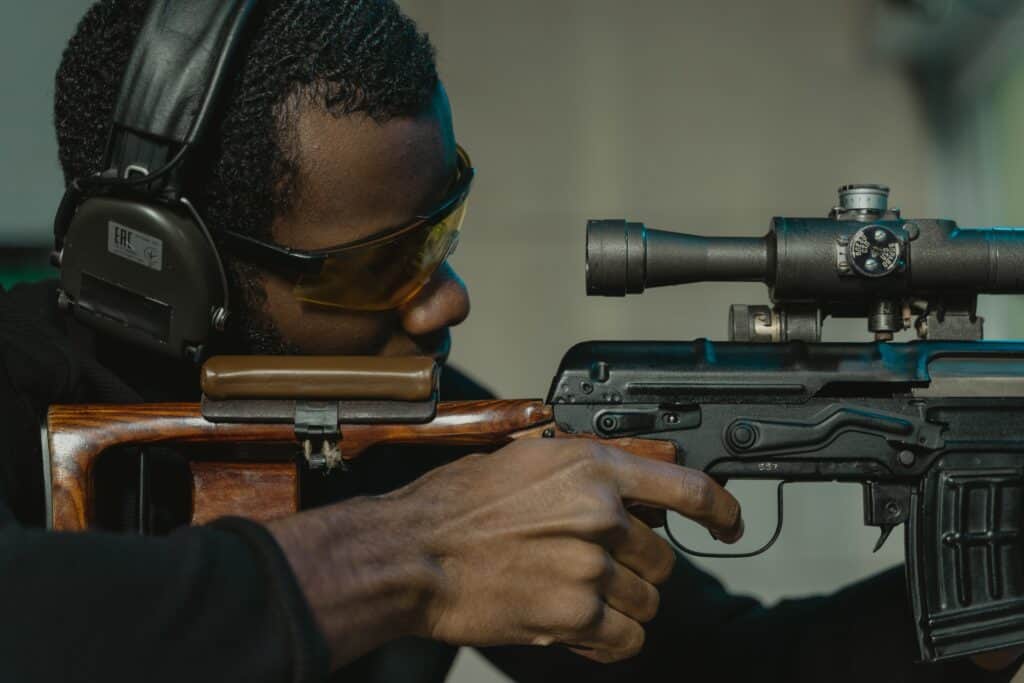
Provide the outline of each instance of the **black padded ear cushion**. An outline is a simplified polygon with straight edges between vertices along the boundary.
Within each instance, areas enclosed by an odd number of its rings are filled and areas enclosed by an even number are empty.
[[[72,311],[75,317],[97,329],[159,352],[198,359],[216,316],[223,315],[224,297],[222,275],[216,253],[205,232],[184,207],[102,197],[86,199],[76,213],[65,238],[61,264],[61,304]]]

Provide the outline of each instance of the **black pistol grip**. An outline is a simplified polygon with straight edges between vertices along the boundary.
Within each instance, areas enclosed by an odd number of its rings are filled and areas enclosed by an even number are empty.
[[[1021,536],[1024,513],[1024,453],[957,451],[944,453],[912,495],[906,538],[908,588],[923,660],[933,662],[1024,644],[1024,549]]]

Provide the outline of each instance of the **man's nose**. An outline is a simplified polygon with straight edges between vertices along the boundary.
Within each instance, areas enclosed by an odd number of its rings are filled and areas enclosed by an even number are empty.
[[[403,329],[412,336],[419,336],[429,334],[449,326],[457,325],[467,317],[470,309],[470,301],[466,286],[449,264],[445,263],[435,273],[429,282],[408,302],[400,310]]]

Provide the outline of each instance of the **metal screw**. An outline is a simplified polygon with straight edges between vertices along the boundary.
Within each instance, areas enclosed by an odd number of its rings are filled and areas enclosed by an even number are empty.
[[[553,438],[555,435],[555,431],[551,428],[546,428],[542,433],[542,437],[545,438]]]
[[[903,227],[906,233],[909,240],[914,240],[918,238],[920,234],[920,230],[919,226],[915,223],[906,223]]]
[[[591,394],[594,388],[592,384],[588,382],[584,381],[580,385],[581,391],[585,394]]]
[[[887,514],[890,518],[894,518],[899,516],[902,510],[902,508],[900,504],[894,501],[889,501],[885,506],[885,510]]]
[[[884,230],[878,229],[873,232],[873,237],[876,242],[884,242],[888,240],[888,233]]]
[[[666,413],[663,417],[664,422],[668,424],[672,424],[673,425],[679,423],[679,418],[678,414],[674,413]]]
[[[865,261],[864,266],[865,270],[870,272],[874,272],[878,270],[880,266],[879,262],[874,258],[870,258]]]
[[[910,467],[914,465],[916,458],[915,454],[911,451],[907,450],[903,450],[898,453],[897,458],[900,464],[906,467]]]
[[[225,328],[228,315],[226,310],[222,307],[215,307],[211,313],[211,324],[214,329],[219,332],[223,332]]]
[[[610,416],[605,416],[601,418],[600,423],[601,428],[606,431],[613,431],[617,426],[617,421],[614,417]]]
[[[184,350],[186,357],[194,363],[198,363],[203,359],[204,348],[200,345],[187,345]]]
[[[64,312],[68,311],[71,307],[71,299],[64,290],[59,290],[57,300],[57,306],[60,311]]]

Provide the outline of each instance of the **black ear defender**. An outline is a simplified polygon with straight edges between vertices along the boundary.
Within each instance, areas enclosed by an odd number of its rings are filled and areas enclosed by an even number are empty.
[[[227,278],[211,232],[188,197],[190,166],[201,150],[203,135],[218,115],[247,26],[251,25],[257,0],[152,0],[125,72],[108,139],[102,173],[70,182],[55,218],[53,262],[60,270],[59,306],[77,320],[108,335],[169,355],[202,361],[210,336],[224,329],[229,310]]]

